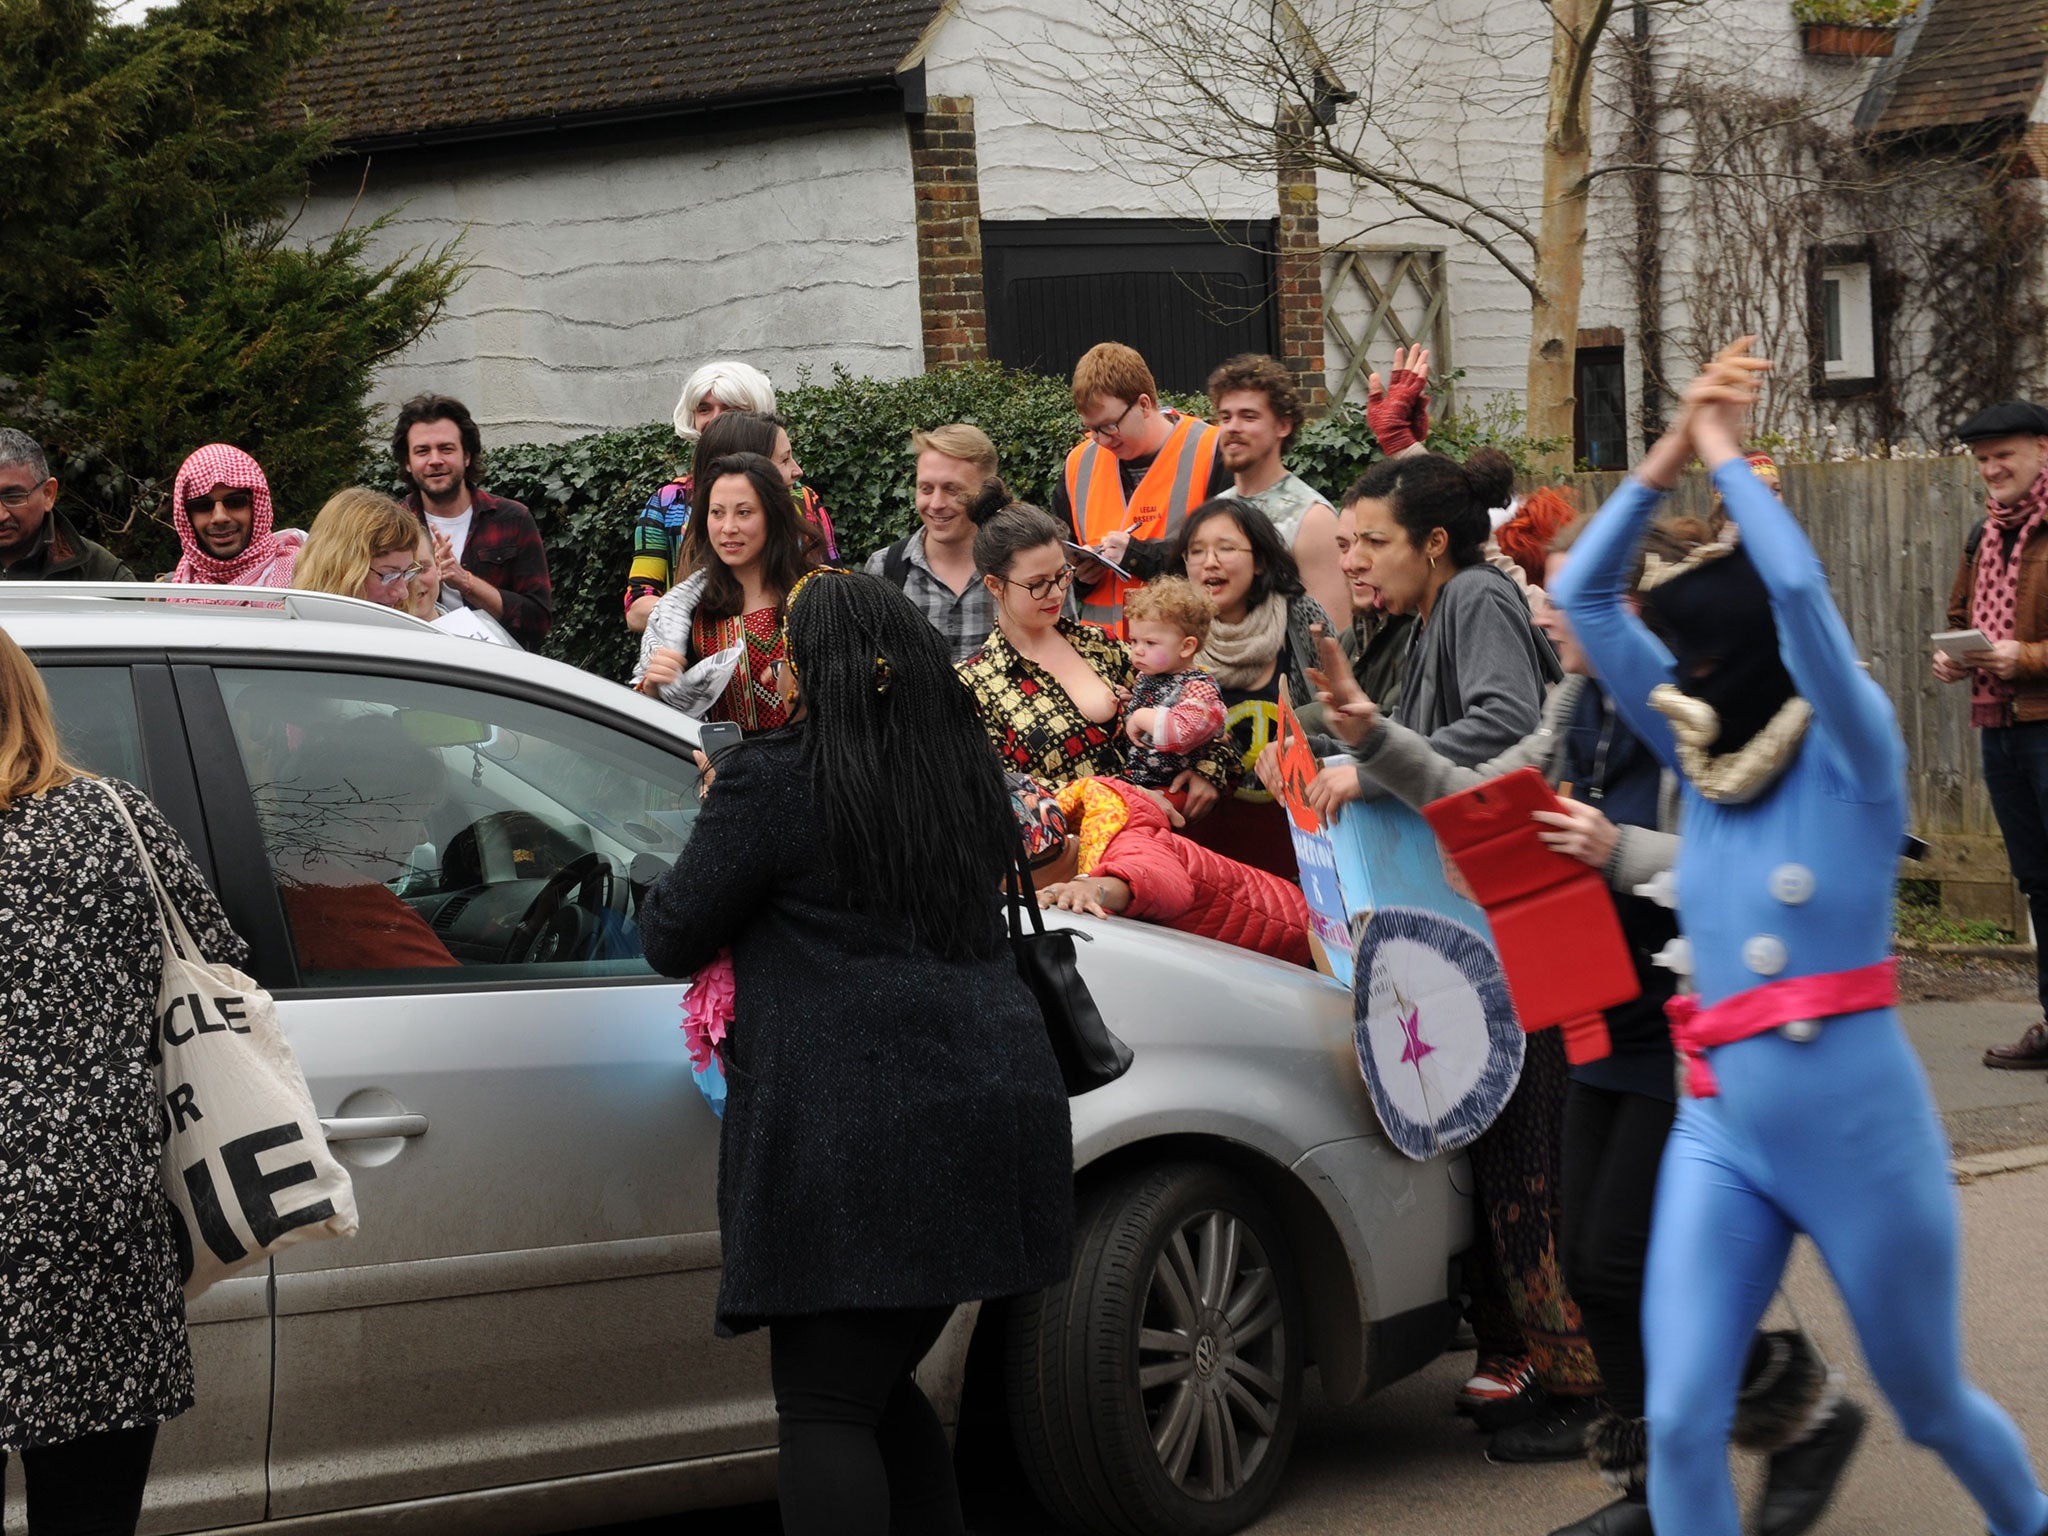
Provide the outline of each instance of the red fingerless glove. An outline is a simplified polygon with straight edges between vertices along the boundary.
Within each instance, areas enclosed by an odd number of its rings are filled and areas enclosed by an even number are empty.
[[[1426,376],[1406,370],[1394,374],[1384,396],[1366,407],[1368,423],[1383,454],[1389,457],[1397,455],[1425,440],[1428,432]]]

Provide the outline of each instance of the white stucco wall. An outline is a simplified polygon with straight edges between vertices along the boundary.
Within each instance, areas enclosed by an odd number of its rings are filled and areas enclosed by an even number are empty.
[[[1120,42],[1131,16],[1104,0],[1062,0],[1051,6],[1024,0],[956,0],[932,31],[924,57],[927,89],[932,96],[969,96],[975,103],[982,217],[991,220],[1106,218],[1272,219],[1277,213],[1277,187],[1270,176],[1249,175],[1161,147],[1128,130],[1134,105],[1142,91],[1138,62]]]
[[[922,371],[922,355],[908,136],[902,118],[875,118],[752,135],[688,140],[650,127],[647,143],[508,151],[460,147],[376,156],[354,220],[392,213],[374,253],[385,258],[460,238],[469,278],[438,327],[382,371],[375,390],[381,405],[430,389],[457,395],[472,408],[490,441],[548,440],[668,418],[688,371],[717,356],[742,357],[787,385],[807,366],[821,379],[841,362],[856,375],[899,376]],[[297,227],[313,239],[339,227],[357,198],[359,170],[323,186]]]

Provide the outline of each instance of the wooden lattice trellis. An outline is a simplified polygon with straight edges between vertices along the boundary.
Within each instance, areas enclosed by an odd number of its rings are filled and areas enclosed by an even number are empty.
[[[1452,369],[1448,298],[1448,267],[1444,249],[1359,245],[1332,247],[1326,253],[1324,318],[1332,343],[1331,366],[1341,368],[1340,381],[1329,390],[1332,405],[1350,399],[1355,385],[1358,399],[1364,398],[1366,376],[1375,365],[1385,374],[1395,346],[1429,346],[1432,375],[1447,376]],[[1370,307],[1365,323],[1355,336],[1341,315],[1339,299],[1352,285],[1361,290]],[[1423,313],[1412,327],[1399,312],[1404,286],[1412,289]],[[1452,403],[1447,390],[1434,401],[1437,414],[1447,413]]]

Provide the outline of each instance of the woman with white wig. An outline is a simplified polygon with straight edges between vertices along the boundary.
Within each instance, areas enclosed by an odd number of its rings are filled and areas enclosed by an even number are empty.
[[[675,565],[691,504],[691,478],[687,475],[656,489],[641,510],[632,531],[632,558],[624,600],[629,631],[643,632],[655,604],[675,580]],[[705,426],[723,412],[744,412],[773,417],[777,403],[774,387],[766,373],[744,362],[724,358],[700,366],[687,378],[673,415],[674,428],[683,441],[694,444]],[[824,530],[827,558],[837,558],[836,542],[830,534],[830,522],[815,494],[806,487],[792,485],[792,493],[809,524]]]
[[[737,360],[716,360],[694,370],[685,383],[673,416],[676,433],[685,441],[694,443],[705,424],[722,411],[747,411],[766,415],[776,411],[776,394],[768,375],[748,364]]]

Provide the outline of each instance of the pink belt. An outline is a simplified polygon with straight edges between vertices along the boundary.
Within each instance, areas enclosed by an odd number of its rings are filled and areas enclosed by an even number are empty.
[[[1898,1000],[1895,957],[1850,971],[1789,978],[1756,987],[1728,997],[1710,1008],[1701,1009],[1697,993],[1673,997],[1665,1006],[1674,1044],[1687,1059],[1687,1091],[1692,1097],[1715,1097],[1719,1088],[1704,1055],[1706,1049],[1746,1039],[1792,1022],[1895,1006]]]

